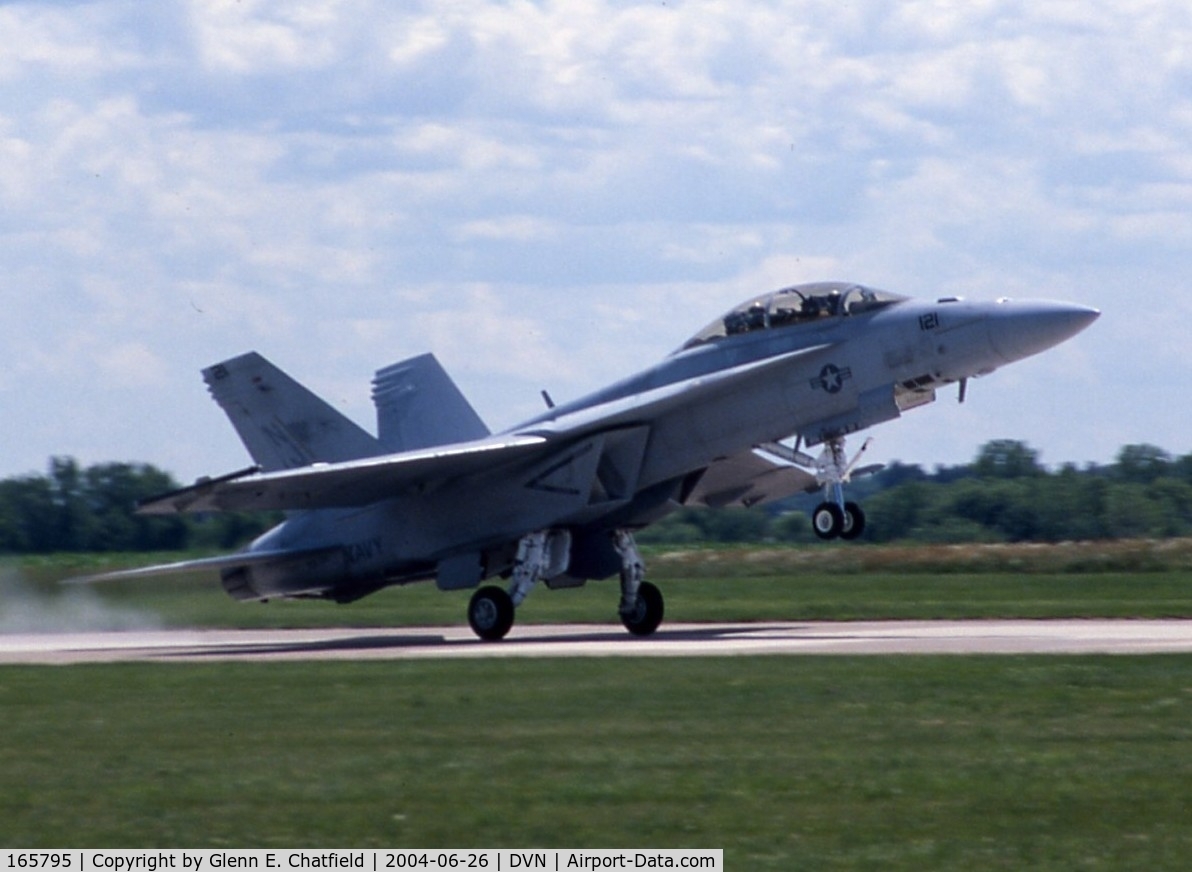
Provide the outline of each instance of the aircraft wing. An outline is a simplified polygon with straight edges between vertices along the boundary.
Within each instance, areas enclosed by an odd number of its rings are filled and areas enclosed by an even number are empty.
[[[310,556],[339,549],[335,547],[300,550],[273,550],[252,552],[248,551],[225,555],[112,571],[67,579],[65,583],[74,584],[85,584],[121,580],[127,580],[202,571],[227,569]]]
[[[717,508],[736,506],[748,507],[778,500],[797,493],[817,490],[818,485],[814,475],[778,459],[759,448],[713,463],[703,474],[684,502],[688,505],[701,505]]]
[[[318,463],[308,466],[259,474],[249,470],[196,484],[143,502],[137,509],[144,514],[168,514],[190,512],[258,510],[296,510],[362,506],[414,489],[431,489],[444,482],[491,470],[504,464],[536,459],[557,446],[613,429],[644,424],[676,408],[736,389],[740,382],[783,367],[795,359],[825,350],[829,345],[820,345],[772,358],[698,376],[586,408],[538,424],[524,432],[493,436],[473,441],[337,463]]]
[[[503,462],[521,458],[544,444],[546,440],[539,436],[508,436],[490,438],[467,443],[333,464],[321,464],[264,474],[244,473],[206,481],[144,501],[137,507],[141,514],[197,513],[210,511],[283,510],[359,506],[387,498],[406,489],[488,469]]]

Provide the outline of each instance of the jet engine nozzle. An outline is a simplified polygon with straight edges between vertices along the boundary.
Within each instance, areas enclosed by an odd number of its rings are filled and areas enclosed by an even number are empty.
[[[1099,317],[1100,311],[1093,308],[1062,302],[1001,300],[986,321],[990,342],[994,351],[1008,363],[1036,354],[1061,343],[1085,329]]]

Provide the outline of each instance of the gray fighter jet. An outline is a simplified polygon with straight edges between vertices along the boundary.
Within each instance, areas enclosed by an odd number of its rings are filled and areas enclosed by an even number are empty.
[[[850,457],[845,437],[934,401],[939,387],[956,383],[963,402],[968,380],[1058,344],[1093,323],[1099,311],[1067,303],[1006,300],[975,302],[949,297],[926,302],[851,283],[800,284],[750,299],[707,326],[658,365],[578,400],[549,407],[543,414],[493,435],[430,353],[379,370],[372,385],[379,430],[374,438],[254,352],[205,369],[204,379],[246,446],[256,466],[145,501],[143,514],[285,509],[288,518],[237,554],[96,576],[89,580],[218,569],[225,590],[236,599],[319,598],[350,602],[387,586],[434,579],[442,590],[474,589],[467,618],[479,637],[495,641],[510,632],[516,609],[539,581],[554,589],[620,574],[619,617],[631,633],[648,636],[663,620],[663,595],[645,576],[633,533],[682,506],[754,506],[801,492],[824,491],[811,523],[820,538],[855,539],[864,528],[864,513],[842,493],[851,477],[869,470],[858,463],[869,441]],[[494,576],[508,579],[507,587],[480,584]]]

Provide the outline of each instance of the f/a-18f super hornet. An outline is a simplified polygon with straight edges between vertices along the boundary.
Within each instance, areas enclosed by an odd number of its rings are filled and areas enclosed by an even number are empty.
[[[202,376],[249,451],[256,466],[148,500],[138,509],[145,514],[285,509],[287,518],[237,554],[107,574],[90,580],[202,569],[219,570],[225,590],[236,599],[319,598],[348,603],[387,586],[434,579],[442,590],[474,589],[467,616],[478,636],[495,641],[509,633],[516,609],[539,581],[554,589],[620,574],[620,619],[633,634],[650,635],[664,618],[659,588],[644,580],[644,566],[632,534],[682,506],[754,506],[802,492],[824,491],[811,520],[816,535],[855,539],[864,527],[864,512],[843,495],[867,444],[850,457],[845,437],[934,401],[939,387],[957,383],[962,402],[969,379],[1052,347],[1086,328],[1100,313],[1094,309],[1060,302],[919,300],[855,284],[832,282],[795,285],[750,299],[707,326],[657,365],[580,399],[550,408],[505,432],[492,434],[432,354],[418,356],[380,370],[372,383],[379,433],[364,431],[254,352],[208,367]],[[508,579],[507,587],[480,584],[494,576]]]

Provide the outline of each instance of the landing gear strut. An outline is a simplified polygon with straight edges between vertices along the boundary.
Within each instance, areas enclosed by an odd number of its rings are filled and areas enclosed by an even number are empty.
[[[613,544],[622,561],[621,578],[621,597],[619,612],[623,625],[634,635],[647,636],[653,633],[662,622],[664,614],[664,601],[661,591],[653,584],[644,580],[644,564],[631,534],[623,529],[613,532]]]
[[[508,591],[492,584],[479,588],[471,598],[467,612],[469,625],[480,639],[491,641],[503,639],[513,626],[516,610],[540,579],[552,579],[566,573],[570,562],[571,534],[565,530],[531,532],[519,541]],[[625,530],[617,530],[612,533],[613,546],[621,560],[621,597],[618,610],[622,623],[634,635],[647,636],[655,632],[665,616],[663,594],[656,586],[644,579],[644,564],[631,533]]]
[[[824,487],[825,499],[812,512],[812,527],[818,537],[825,540],[839,538],[852,541],[860,536],[865,526],[865,516],[858,503],[843,500],[843,484],[849,481],[858,462],[869,446],[871,439],[866,441],[851,460],[846,457],[844,437],[836,437],[826,441],[824,449],[814,465],[817,482]]]
[[[566,572],[569,560],[571,541],[570,533],[565,530],[537,531],[526,535],[519,542],[508,592],[492,584],[481,588],[471,597],[467,613],[470,626],[482,640],[496,641],[506,637],[514,622],[515,610],[526,598],[537,581],[543,578],[551,578]]]

